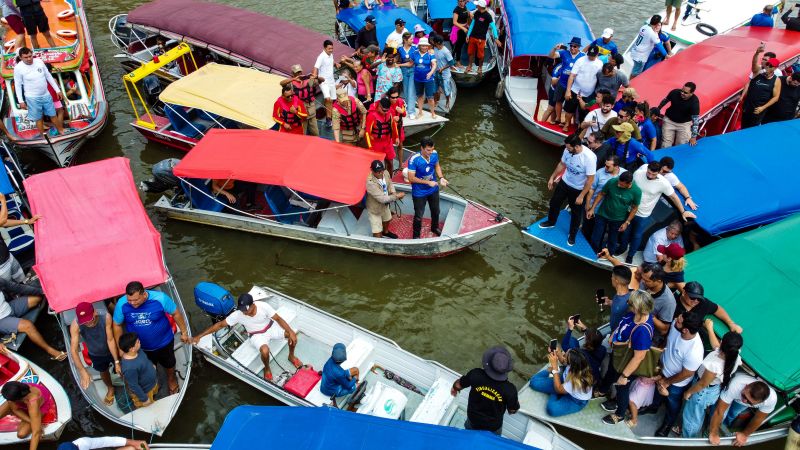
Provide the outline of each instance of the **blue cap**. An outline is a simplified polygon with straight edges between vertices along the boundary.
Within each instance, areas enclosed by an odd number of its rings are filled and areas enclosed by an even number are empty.
[[[342,343],[338,343],[333,346],[331,357],[335,363],[340,364],[344,362],[347,358],[345,345]]]
[[[366,23],[375,23],[376,19],[374,16],[370,14],[371,15],[367,15],[364,20],[365,20]]]
[[[244,293],[246,294],[241,294],[238,298],[238,310],[243,312],[247,312],[252,304],[254,303],[254,298],[248,293]]]

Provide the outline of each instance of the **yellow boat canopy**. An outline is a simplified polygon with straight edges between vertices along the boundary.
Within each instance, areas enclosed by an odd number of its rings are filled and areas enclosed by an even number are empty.
[[[199,109],[259,129],[270,129],[274,124],[272,117],[273,104],[281,94],[280,81],[286,78],[277,75],[265,73],[254,69],[211,63],[188,75],[168,85],[159,97],[161,102]]]

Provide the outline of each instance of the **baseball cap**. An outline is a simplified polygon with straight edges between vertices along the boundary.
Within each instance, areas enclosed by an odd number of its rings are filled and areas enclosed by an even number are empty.
[[[394,21],[395,25],[402,25],[406,23],[402,18],[399,18]]]
[[[614,30],[611,28],[605,28],[602,33],[601,37],[603,38],[607,38],[607,39],[612,37],[614,33]]]
[[[91,321],[94,317],[94,310],[91,304],[87,302],[80,302],[76,307],[76,312],[77,324],[81,325],[85,324]]]
[[[599,49],[597,46],[593,45],[589,47],[587,52],[587,56],[597,56],[599,53]]]
[[[331,357],[335,363],[339,364],[343,363],[347,359],[346,348],[343,343],[338,343],[333,346]]]
[[[487,8],[487,4],[486,0],[478,0],[474,2],[477,7]]]
[[[684,291],[691,299],[701,300],[705,299],[704,294],[704,288],[699,282],[695,281],[689,281],[684,287]]]
[[[626,133],[632,133],[633,131],[633,127],[630,123],[626,122],[622,122],[622,123],[615,125],[611,127],[616,131],[620,131]]]
[[[382,161],[378,160],[374,160],[371,164],[371,170],[374,172],[381,171],[381,172],[385,170],[385,167]]]
[[[658,245],[656,250],[660,253],[665,255],[671,259],[678,259],[682,258],[685,254],[684,248],[674,242],[666,246],[664,245]]]
[[[375,23],[376,20],[374,16],[370,14],[371,15],[366,16],[364,20],[365,20],[366,23]]]
[[[254,302],[253,297],[248,293],[244,293],[246,294],[241,294],[238,298],[238,304],[237,308],[239,311],[246,312]]]
[[[780,61],[776,58],[770,58],[767,62],[770,66],[774,68],[778,68],[780,64]]]
[[[299,64],[295,64],[291,66],[292,75],[293,74],[298,73],[302,73],[303,71],[302,66]]]

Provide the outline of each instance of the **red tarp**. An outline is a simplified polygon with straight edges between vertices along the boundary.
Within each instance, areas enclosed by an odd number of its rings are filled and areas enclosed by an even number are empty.
[[[211,129],[174,169],[175,176],[187,178],[235,180],[282,186],[329,200],[349,204],[359,203],[364,195],[371,162],[376,159],[383,160],[384,154],[319,138],[265,130],[237,130]]]
[[[700,116],[703,117],[726,100],[741,91],[748,80],[753,55],[762,40],[766,43],[766,50],[776,53],[778,59],[783,62],[800,54],[800,32],[762,27],[752,27],[746,26],[734,30],[727,34],[713,37],[689,47],[667,60],[656,65],[631,81],[631,87],[635,87],[640,100],[647,100],[651,107],[657,106],[662,99],[673,89],[682,87],[685,82],[692,81],[697,85],[696,93],[700,101]]]
[[[318,55],[323,51],[323,42],[327,39],[334,41],[334,56],[350,55],[354,51],[349,47],[341,44],[330,37],[307,29],[292,23],[266,15],[221,4],[194,0],[157,0],[138,7],[129,13],[128,22],[183,36],[193,41],[198,41],[241,56],[286,75],[290,74],[292,64],[301,64],[306,73],[311,71]]]
[[[137,280],[148,286],[160,284],[167,280],[168,275],[164,266],[160,237],[150,221],[139,198],[127,158],[118,157],[48,172],[29,177],[24,183],[33,213],[43,216],[35,225],[36,245],[36,262],[34,269],[39,277],[50,307],[58,313],[72,308],[82,301],[93,302],[123,294],[127,282]]]

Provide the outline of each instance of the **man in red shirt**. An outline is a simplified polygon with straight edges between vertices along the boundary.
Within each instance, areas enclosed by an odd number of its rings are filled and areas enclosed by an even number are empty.
[[[378,102],[374,102],[371,106],[367,115],[365,136],[367,144],[367,148],[377,152],[385,153],[386,169],[391,175],[393,168],[393,161],[396,156],[395,147],[399,142],[399,136],[397,128],[397,123],[390,112],[391,102],[389,98],[385,97]]]
[[[308,119],[308,113],[302,101],[294,94],[294,90],[292,84],[287,84],[282,87],[282,95],[275,101],[273,112],[273,119],[280,127],[278,131],[302,135],[304,134],[303,121]]]

